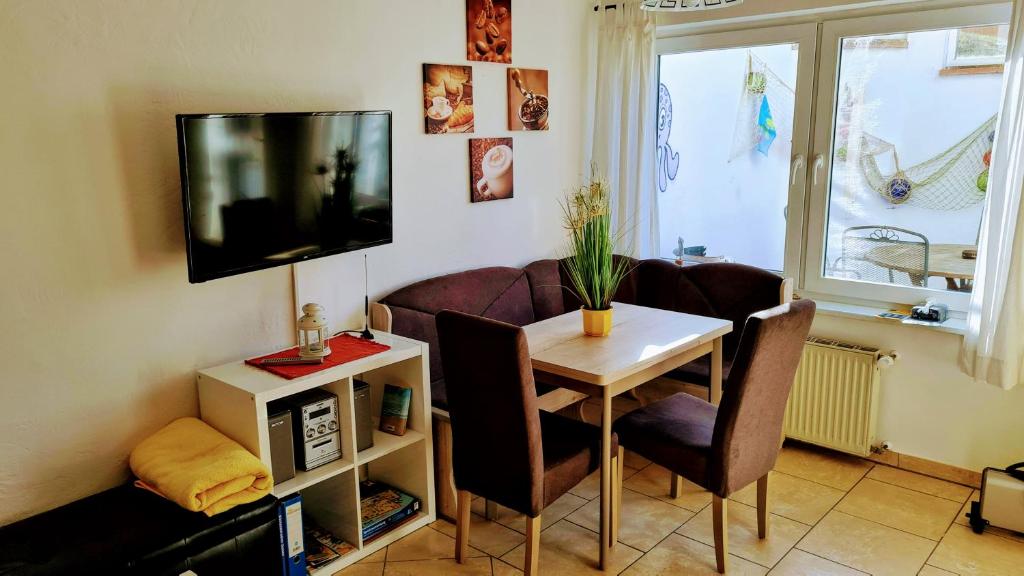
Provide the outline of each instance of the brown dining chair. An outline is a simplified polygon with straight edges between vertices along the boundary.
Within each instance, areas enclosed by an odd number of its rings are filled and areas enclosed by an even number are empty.
[[[713,528],[718,572],[725,573],[727,567],[727,497],[756,481],[757,497],[758,537],[767,538],[769,516],[767,496],[769,472],[773,469],[778,455],[786,407],[805,341],[817,307],[813,301],[802,300],[753,314],[747,319],[739,342],[736,356],[719,407],[685,393],[680,393],[627,414],[615,422],[614,427],[623,446],[670,470],[674,475],[673,489],[678,474],[712,493]]]
[[[445,309],[436,315],[436,322],[443,369],[445,374],[452,433],[454,479],[457,492],[456,560],[461,563],[467,558],[471,500],[473,493],[527,516],[527,530],[525,574],[538,574],[541,514],[544,509],[579,483],[600,466],[600,430],[586,423],[539,410],[529,350],[524,330],[514,325]],[[612,543],[616,534],[622,458],[613,434],[613,480]]]

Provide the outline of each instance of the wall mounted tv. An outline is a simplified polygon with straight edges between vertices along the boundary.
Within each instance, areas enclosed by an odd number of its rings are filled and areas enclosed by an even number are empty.
[[[345,112],[177,115],[177,128],[189,275],[190,282],[196,283],[266,268],[386,244],[392,242],[391,111]]]

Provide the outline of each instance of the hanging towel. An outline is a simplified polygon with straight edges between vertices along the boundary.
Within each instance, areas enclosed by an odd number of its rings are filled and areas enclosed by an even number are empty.
[[[769,104],[767,94],[762,99],[758,121],[758,125],[761,129],[761,133],[757,148],[757,150],[766,156],[777,136],[777,131],[774,119]]]
[[[190,417],[176,420],[140,443],[130,454],[130,468],[138,478],[135,485],[156,493],[191,511],[214,515],[239,505],[253,502],[269,494],[273,486],[272,476],[264,464],[240,445],[200,420]]]

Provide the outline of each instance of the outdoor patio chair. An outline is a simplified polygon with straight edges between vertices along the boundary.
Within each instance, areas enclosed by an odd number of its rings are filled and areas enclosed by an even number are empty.
[[[829,272],[830,276],[874,282],[923,287],[927,284],[929,265],[929,240],[922,234],[906,229],[895,227],[874,225],[849,227],[842,234],[842,254]]]

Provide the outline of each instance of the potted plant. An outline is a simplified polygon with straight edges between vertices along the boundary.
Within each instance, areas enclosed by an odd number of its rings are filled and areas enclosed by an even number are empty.
[[[612,327],[612,300],[621,282],[630,271],[631,259],[627,257],[614,258],[615,247],[622,238],[623,230],[613,234],[611,226],[610,192],[607,182],[592,175],[590,181],[569,193],[562,205],[565,226],[569,233],[567,255],[562,262],[570,283],[570,289],[582,302],[583,325],[585,334],[592,336],[608,336]]]

